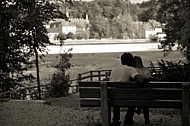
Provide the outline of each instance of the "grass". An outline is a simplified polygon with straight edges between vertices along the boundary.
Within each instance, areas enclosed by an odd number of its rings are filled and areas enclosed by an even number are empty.
[[[0,125],[3,126],[58,126],[101,126],[101,112],[99,107],[95,108],[81,108],[79,103],[79,96],[78,94],[74,94],[68,97],[55,98],[51,99],[51,104],[49,105],[41,103],[43,102],[21,101],[16,101],[0,102]],[[180,126],[180,110],[168,109],[150,109],[150,118],[151,122],[150,126]],[[144,120],[143,115],[142,113],[139,117],[136,113],[134,117],[135,122],[135,126],[144,126]],[[121,111],[121,121],[123,122],[124,118],[127,108],[122,108]]]
[[[50,99],[47,100],[48,104],[46,104],[35,102],[26,101],[20,102],[12,101],[4,102],[0,102],[0,126],[34,126],[32,125],[39,126],[100,126],[101,120],[101,115],[100,108],[81,108],[79,100],[79,94],[70,95],[72,96]],[[90,70],[107,69],[111,69],[115,67],[120,63],[119,58],[122,53],[106,53],[102,54],[73,54],[71,61],[72,66],[69,71],[71,78],[75,78],[78,73],[85,72]],[[168,109],[150,109],[150,114],[151,126],[180,126],[180,110]],[[149,66],[149,62],[152,61],[156,66],[157,60],[163,59],[170,61],[174,61],[185,60],[179,52],[175,51],[171,52],[168,56],[164,57],[162,51],[158,52],[132,52],[133,55],[137,55],[142,57],[145,66]],[[41,80],[49,77],[55,70],[52,66],[54,66],[59,60],[58,55],[45,55],[47,56],[43,59],[47,62],[41,62],[40,66],[40,70]],[[134,119],[136,123],[135,126],[144,126],[143,113],[139,116],[135,113]],[[123,121],[125,113],[127,108],[123,108],[121,111],[121,121]],[[35,73],[34,69],[31,71],[34,75]]]
[[[73,54],[73,56],[70,61],[71,65],[71,67],[68,71],[71,77],[71,79],[75,79],[79,73],[86,72],[92,70],[108,69],[112,69],[121,63],[120,62],[119,58],[122,53],[98,53],[93,54]],[[179,53],[181,52],[175,51],[171,52],[170,54],[164,57],[162,51],[155,51],[151,52],[132,52],[133,55],[137,55],[142,57],[144,65],[149,67],[150,61],[157,65],[157,60],[161,60],[161,59],[170,61],[174,61],[185,60],[185,58]],[[53,66],[59,62],[59,57],[58,53],[57,55],[49,54],[51,55],[46,55],[46,57],[44,57],[45,63],[41,62],[40,68],[41,78],[42,80],[49,77],[55,70],[56,69],[50,66]]]

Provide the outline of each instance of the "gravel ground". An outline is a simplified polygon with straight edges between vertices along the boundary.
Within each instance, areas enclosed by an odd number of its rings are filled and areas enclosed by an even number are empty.
[[[0,126],[95,126],[94,123],[101,122],[101,116],[99,108],[80,108],[79,105],[78,95],[75,95],[77,96],[67,98],[51,99],[51,105],[44,104],[42,101],[23,101],[13,100],[6,102],[0,102]],[[151,122],[150,126],[180,126],[180,122],[181,118],[179,111],[175,110],[167,109],[150,109],[150,118]],[[135,126],[142,126],[146,125],[144,123],[143,114],[142,113],[139,117],[136,113],[134,117],[135,122]],[[121,114],[121,120],[122,122],[125,114],[125,109],[122,109]]]

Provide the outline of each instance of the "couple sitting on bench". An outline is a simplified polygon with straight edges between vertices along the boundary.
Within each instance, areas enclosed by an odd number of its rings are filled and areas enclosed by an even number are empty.
[[[110,77],[110,81],[128,82],[132,80],[136,81],[138,83],[148,82],[151,77],[151,75],[148,69],[149,68],[144,67],[142,61],[141,57],[137,56],[134,56],[130,53],[123,53],[121,56],[121,66],[118,67],[112,70]],[[125,116],[124,125],[124,126],[129,125],[133,125],[134,123],[133,117],[135,112],[138,114],[142,113],[141,112],[141,108],[136,108],[135,106],[133,107],[128,107],[128,110]],[[119,126],[121,122],[120,121],[120,107],[113,107],[113,120],[112,125],[115,126]],[[145,124],[149,124],[150,123],[149,116],[149,108],[147,107],[143,107],[143,112],[145,120]]]

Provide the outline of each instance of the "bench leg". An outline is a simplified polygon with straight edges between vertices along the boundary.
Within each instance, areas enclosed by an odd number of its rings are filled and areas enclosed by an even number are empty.
[[[182,86],[182,111],[181,115],[182,113],[181,118],[181,125],[184,126],[189,126],[189,83],[183,83]]]
[[[108,124],[111,125],[111,108],[112,107],[108,106]]]
[[[101,99],[101,105],[102,119],[102,126],[110,126],[111,124],[111,118],[110,120],[111,114],[111,109],[109,105],[108,104],[107,88],[107,83],[104,83],[104,82],[100,84],[101,89],[100,87]]]

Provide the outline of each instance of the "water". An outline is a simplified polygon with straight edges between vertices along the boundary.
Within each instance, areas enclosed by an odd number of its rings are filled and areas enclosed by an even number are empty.
[[[60,54],[58,53],[63,52],[69,50],[71,48],[72,48],[72,52],[70,53],[101,53],[118,52],[130,52],[147,51],[158,51],[158,43],[136,43],[134,44],[104,44],[82,45],[64,45],[61,49],[61,47],[57,45],[53,46],[47,46],[48,50],[48,54]]]

